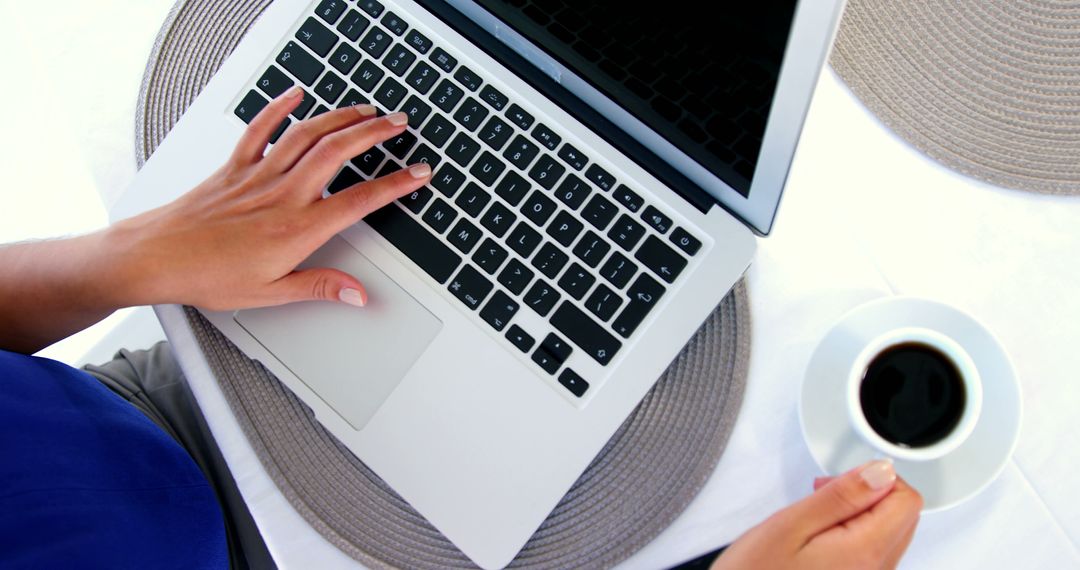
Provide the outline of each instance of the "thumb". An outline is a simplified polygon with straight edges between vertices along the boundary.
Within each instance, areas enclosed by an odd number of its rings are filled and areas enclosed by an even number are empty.
[[[890,460],[876,460],[834,478],[818,488],[812,495],[786,509],[784,516],[793,526],[795,531],[804,539],[808,539],[867,510],[889,494],[896,482],[896,473]]]
[[[337,301],[360,307],[366,305],[368,298],[364,286],[354,277],[339,270],[327,268],[316,268],[293,271],[272,284],[272,294],[283,303],[317,300]]]

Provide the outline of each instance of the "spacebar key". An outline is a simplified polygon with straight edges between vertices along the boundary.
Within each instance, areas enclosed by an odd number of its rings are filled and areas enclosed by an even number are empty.
[[[364,221],[441,284],[447,281],[461,262],[461,258],[414,219],[393,203],[365,216]]]
[[[586,353],[602,365],[607,365],[622,346],[621,342],[599,325],[587,315],[568,301],[564,301],[550,319],[551,324],[566,336]]]

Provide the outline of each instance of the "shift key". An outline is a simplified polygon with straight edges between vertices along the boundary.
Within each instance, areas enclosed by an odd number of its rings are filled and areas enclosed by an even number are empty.
[[[438,239],[423,226],[395,204],[392,203],[366,216],[364,221],[420,267],[440,284],[447,281],[461,262],[461,257]]]
[[[568,301],[564,301],[552,316],[550,321],[553,326],[587,354],[602,365],[607,365],[621,347],[622,343],[585,313],[576,307]]]

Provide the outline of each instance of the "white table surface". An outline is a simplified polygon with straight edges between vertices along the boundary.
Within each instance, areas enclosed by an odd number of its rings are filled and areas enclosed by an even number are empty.
[[[1080,567],[1080,494],[1075,475],[1080,470],[1077,413],[1080,408],[1080,324],[1080,262],[1080,198],[1049,197],[996,188],[953,173],[922,156],[891,134],[857,102],[830,70],[820,81],[773,235],[761,241],[759,254],[748,274],[754,327],[750,378],[741,415],[720,465],[692,505],[658,538],[621,566],[625,568],[658,569],[724,545],[773,511],[809,493],[812,478],[819,474],[799,433],[796,408],[801,377],[814,345],[839,315],[865,301],[887,295],[913,294],[949,303],[974,315],[998,336],[1014,361],[1024,391],[1024,421],[1018,449],[1002,476],[980,496],[952,510],[924,517],[903,565],[908,568]],[[0,18],[9,28],[0,50],[24,56],[13,68],[29,78],[17,89],[0,89],[0,108],[22,110],[5,128],[0,157],[5,187],[0,226],[26,219],[48,221],[1,235],[6,239],[82,231],[102,225],[104,211],[134,177],[133,116],[145,59],[172,0],[111,0],[40,3],[0,0]],[[283,568],[356,566],[308,526],[277,491],[247,443],[175,307],[163,307],[158,312],[225,455],[275,558]],[[67,212],[74,204],[87,204],[84,215],[55,222],[58,209]],[[33,200],[20,193],[40,188]],[[41,24],[52,33],[35,34]]]

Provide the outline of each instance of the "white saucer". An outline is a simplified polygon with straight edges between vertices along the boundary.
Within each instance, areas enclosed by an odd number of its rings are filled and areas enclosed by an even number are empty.
[[[1014,370],[1005,351],[989,331],[969,315],[944,304],[912,297],[888,297],[859,306],[848,313],[831,329],[814,352],[807,369],[800,401],[800,422],[804,438],[817,464],[828,474],[837,475],[881,455],[852,430],[846,410],[844,388],[850,363],[868,342],[880,334],[898,327],[917,326],[937,330],[951,337],[965,349],[976,364],[983,386],[983,409],[972,435],[959,447],[940,459],[924,462],[895,461],[897,472],[924,496],[924,513],[950,508],[974,496],[986,487],[1000,474],[1014,451],[1019,436],[1021,415],[1021,394]]]

